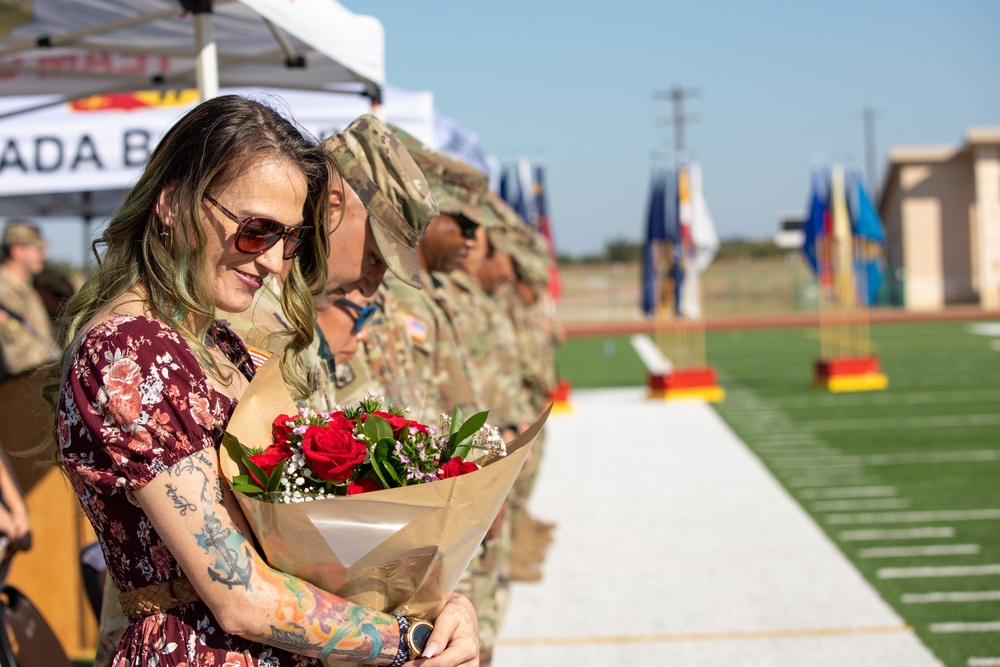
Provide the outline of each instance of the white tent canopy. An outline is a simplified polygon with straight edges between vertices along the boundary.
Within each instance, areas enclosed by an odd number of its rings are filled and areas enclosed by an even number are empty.
[[[121,203],[123,191],[133,184],[151,151],[174,122],[198,102],[193,91],[181,91],[170,95],[148,92],[105,97],[106,104],[79,104],[65,103],[0,120],[0,215],[86,215],[104,217]],[[320,139],[341,130],[355,118],[370,111],[370,104],[361,96],[298,90],[265,90],[257,89],[224,89],[265,101],[288,115],[305,130]],[[386,87],[381,114],[386,121],[398,125],[431,147],[436,147],[433,93]],[[6,106],[29,105],[44,98],[0,98],[0,114]]]
[[[56,94],[67,100],[104,92],[170,87],[196,87],[202,78],[196,72],[206,55],[217,55],[219,85],[229,87],[273,87],[311,89],[351,89],[376,98],[385,80],[384,26],[374,17],[354,14],[332,0],[214,0],[171,0],[33,0],[34,20],[18,27],[0,41],[0,95]],[[197,4],[200,13],[190,14],[183,9]]]

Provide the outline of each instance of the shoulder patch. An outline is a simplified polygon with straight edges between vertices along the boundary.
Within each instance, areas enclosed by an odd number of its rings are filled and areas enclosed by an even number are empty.
[[[256,370],[259,370],[271,355],[266,351],[253,347],[248,347],[248,352],[251,360]]]
[[[429,332],[429,327],[427,323],[421,319],[403,311],[399,311],[399,315],[406,325],[407,332],[414,341],[418,343],[422,343],[426,342]]]

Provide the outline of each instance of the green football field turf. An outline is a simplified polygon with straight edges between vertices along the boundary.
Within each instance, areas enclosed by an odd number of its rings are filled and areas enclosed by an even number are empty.
[[[820,352],[817,329],[755,330],[709,333],[707,341],[709,363],[716,368],[728,397],[716,409],[888,602],[947,666],[1000,664],[1000,392],[1000,336],[976,335],[969,322],[874,325],[871,336],[890,385],[885,391],[834,394],[810,386],[812,363]],[[644,385],[646,372],[626,337],[570,339],[559,354],[559,370],[576,388]]]

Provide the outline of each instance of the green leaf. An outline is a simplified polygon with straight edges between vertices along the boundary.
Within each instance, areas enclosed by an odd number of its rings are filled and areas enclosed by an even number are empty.
[[[245,468],[245,449],[236,437],[227,431],[223,433],[222,443],[231,458]]]
[[[372,448],[372,453],[370,463],[373,471],[378,478],[383,488],[391,488],[383,473],[383,469],[385,465],[385,459],[388,449],[388,443],[379,439]]]
[[[392,430],[387,421],[383,418],[377,415],[369,414],[364,421],[363,429],[370,442],[377,443],[385,439],[392,439]]]
[[[248,459],[245,460],[246,465],[258,482],[266,488],[269,482],[269,475],[256,464]]]
[[[452,436],[460,429],[464,422],[464,417],[460,408],[456,405],[453,412],[451,427],[449,435]]]
[[[472,443],[475,433],[484,425],[488,415],[488,411],[476,413],[466,421],[458,432],[451,437],[455,444],[450,443],[452,451],[452,455],[460,458],[464,460],[468,454],[469,449]]]
[[[248,495],[263,493],[264,490],[257,486],[252,484],[234,483],[232,487],[232,490],[241,492]]]
[[[269,479],[267,482],[267,492],[276,492],[279,486],[283,472],[283,469],[285,464],[285,460],[281,460],[273,469]]]

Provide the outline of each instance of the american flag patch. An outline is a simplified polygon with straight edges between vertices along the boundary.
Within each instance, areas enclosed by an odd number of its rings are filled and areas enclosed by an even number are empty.
[[[405,323],[408,333],[415,342],[422,343],[426,342],[429,330],[427,323],[420,319],[406,312],[398,313]]]
[[[260,369],[270,356],[270,354],[257,348],[248,347],[248,353],[256,371]]]

